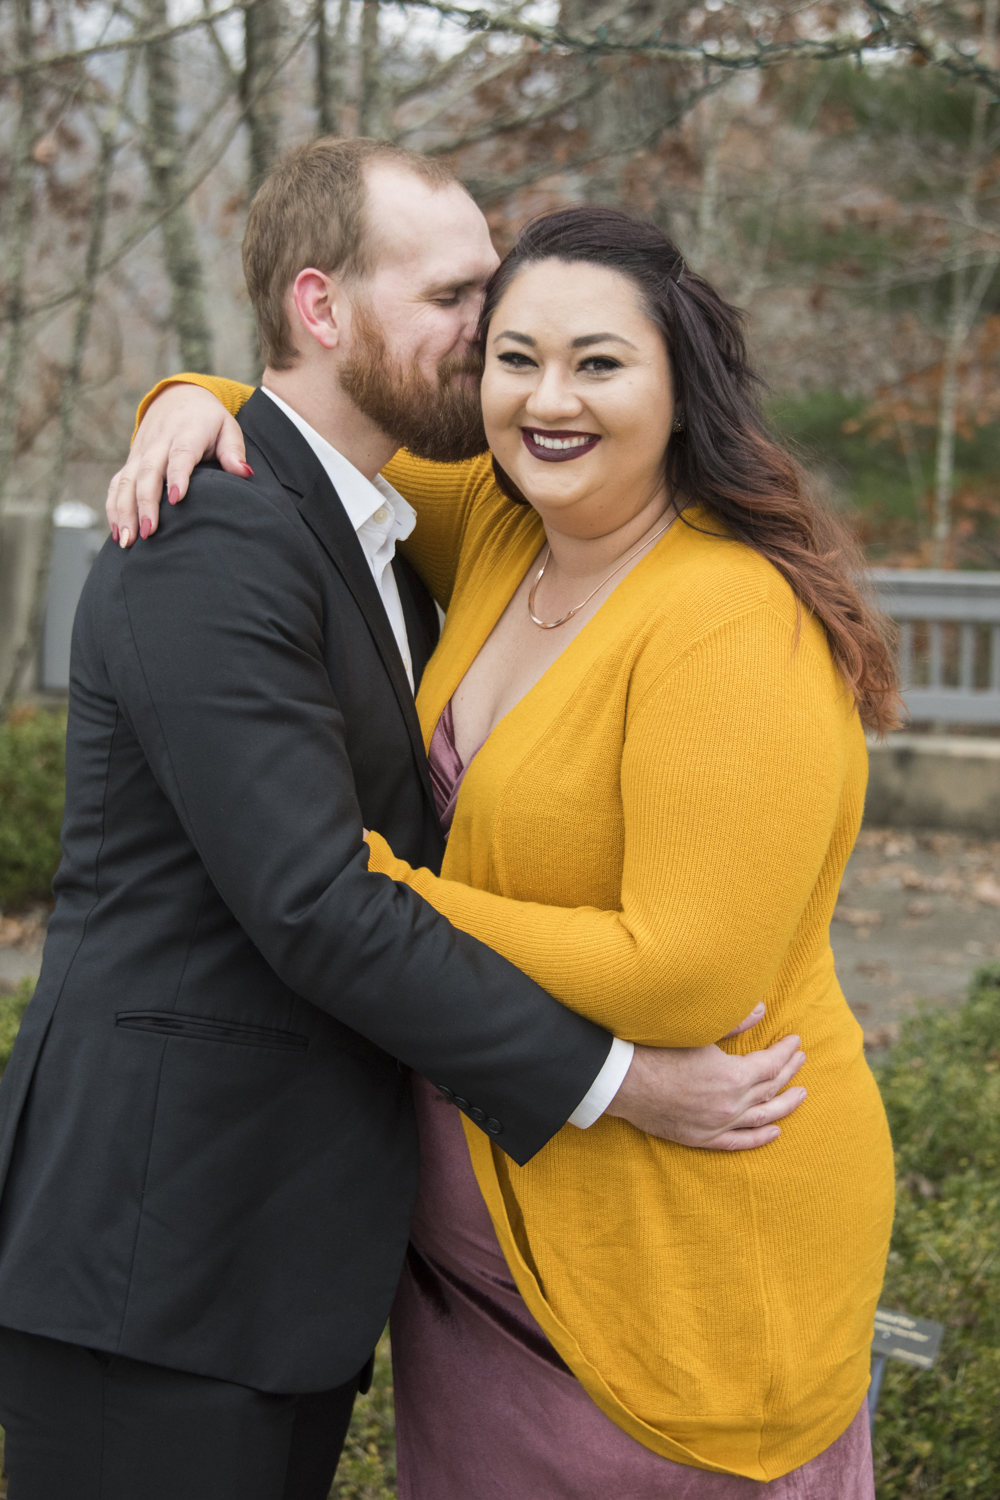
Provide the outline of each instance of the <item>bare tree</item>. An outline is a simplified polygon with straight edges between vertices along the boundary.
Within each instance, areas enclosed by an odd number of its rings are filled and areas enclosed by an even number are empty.
[[[58,432],[46,489],[46,511],[41,544],[33,578],[28,616],[0,697],[0,720],[7,717],[27,666],[35,652],[43,621],[53,541],[53,514],[62,494],[73,437],[75,412],[83,377],[83,368],[95,300],[107,220],[110,184],[121,120],[130,93],[138,51],[128,55],[118,101],[106,120],[94,119],[100,142],[92,196],[82,287],[75,311],[69,361],[61,380]]]
[[[329,30],[326,0],[318,10],[316,37],[316,95],[317,133],[321,135],[339,134],[342,126],[342,112],[346,97],[347,32],[350,11],[350,0],[339,0],[336,25],[332,35]]]
[[[0,408],[0,501],[8,480],[16,449],[18,416],[21,394],[21,378],[26,326],[25,288],[33,216],[35,163],[33,154],[38,106],[38,72],[25,70],[18,76],[19,112],[13,151],[9,214],[4,255],[7,284],[7,344],[4,363],[3,399]],[[15,33],[19,60],[26,64],[34,60],[35,46],[31,0],[15,0]]]
[[[253,0],[245,12],[245,59],[241,83],[243,103],[249,128],[248,190],[252,198],[280,153],[281,112],[279,78],[274,72],[274,62],[280,52],[282,33],[282,0]]]
[[[958,205],[959,222],[955,230],[950,304],[944,342],[935,472],[932,564],[939,569],[947,564],[952,528],[952,502],[959,385],[959,369],[966,343],[1000,259],[1000,241],[984,255],[976,255],[976,220],[981,178],[992,143],[987,140],[987,112],[991,99],[981,90],[974,99],[967,166]],[[990,64],[995,62],[999,0],[983,0],[983,50]]]
[[[171,292],[171,320],[179,341],[181,361],[186,370],[208,372],[212,370],[212,335],[205,308],[203,270],[193,222],[186,202],[171,208],[179,196],[182,161],[182,144],[178,121],[177,73],[173,39],[165,39],[146,45],[147,116],[144,148],[155,201],[160,208],[168,210],[161,226],[163,256]],[[167,0],[146,0],[146,23],[150,29],[165,29],[167,22]]]
[[[385,130],[385,95],[382,71],[382,53],[379,28],[380,12],[380,0],[364,0],[360,28],[360,78],[358,132],[361,136],[382,136]]]

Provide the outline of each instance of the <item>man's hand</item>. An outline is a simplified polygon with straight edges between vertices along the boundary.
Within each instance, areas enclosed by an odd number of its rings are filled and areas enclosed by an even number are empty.
[[[715,1045],[682,1049],[657,1049],[637,1046],[631,1067],[606,1114],[623,1118],[644,1132],[688,1147],[729,1151],[756,1149],[777,1139],[781,1132],[776,1122],[796,1110],[807,1095],[804,1087],[786,1088],[806,1059],[794,1034],[764,1050],[743,1056],[729,1055]],[[738,1034],[759,1022],[764,1012],[762,1005],[730,1035]]]
[[[146,538],[157,529],[162,491],[166,482],[171,505],[184,498],[193,468],[204,459],[215,457],[224,470],[241,478],[252,473],[245,459],[245,446],[241,427],[211,392],[192,384],[169,386],[149,407],[137,432],[126,464],[110,481],[105,511],[113,537],[123,547],[128,547],[140,536]]]

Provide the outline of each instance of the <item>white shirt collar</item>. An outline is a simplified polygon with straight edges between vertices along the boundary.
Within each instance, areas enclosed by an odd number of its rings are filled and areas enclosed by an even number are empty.
[[[406,500],[378,474],[371,482],[291,407],[266,387],[260,387],[297,428],[319,460],[335,488],[366,555],[372,564],[383,549],[390,551],[383,563],[390,561],[397,542],[404,540],[411,534],[416,523],[416,513]],[[387,514],[374,519],[381,510]]]

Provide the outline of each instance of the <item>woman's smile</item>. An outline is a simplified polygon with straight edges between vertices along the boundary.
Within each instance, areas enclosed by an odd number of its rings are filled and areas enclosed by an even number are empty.
[[[525,447],[532,456],[546,462],[562,462],[573,459],[593,450],[601,440],[600,435],[592,433],[568,431],[548,431],[543,429],[521,428],[522,436]]]

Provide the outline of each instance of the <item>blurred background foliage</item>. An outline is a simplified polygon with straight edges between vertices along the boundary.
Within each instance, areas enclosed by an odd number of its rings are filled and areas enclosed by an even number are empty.
[[[660,223],[694,266],[747,311],[753,352],[768,382],[779,424],[800,440],[830,498],[852,516],[873,559],[889,564],[1000,568],[1000,483],[996,463],[1000,345],[1000,103],[997,0],[904,0],[897,6],[726,0],[681,7],[668,0],[556,0],[548,7],[495,0],[449,19],[435,8],[445,0],[252,0],[223,15],[189,13],[175,0],[124,9],[108,0],[14,0],[0,11],[0,689],[0,710],[30,693],[53,511],[67,499],[101,508],[106,482],[124,454],[137,398],[166,372],[187,367],[252,379],[260,372],[238,252],[248,203],[262,176],[285,148],[322,132],[379,135],[448,161],[481,205],[501,253],[533,214],[567,203],[614,203]]]
[[[46,712],[27,705],[17,708],[0,727],[0,908],[15,909],[32,900],[48,901],[51,897],[51,883],[60,858],[59,837],[64,801],[66,715],[62,711]]]

